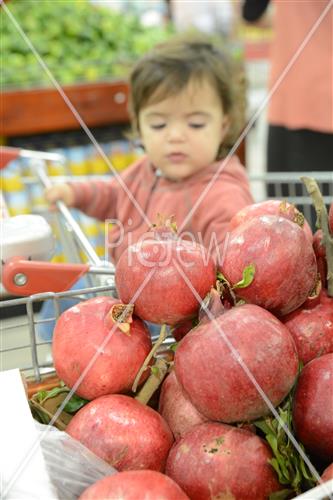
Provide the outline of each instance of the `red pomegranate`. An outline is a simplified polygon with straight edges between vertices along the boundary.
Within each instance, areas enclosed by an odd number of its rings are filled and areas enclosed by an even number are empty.
[[[333,463],[331,463],[324,471],[321,477],[322,482],[329,481],[331,479],[333,479]]]
[[[159,472],[150,470],[138,470],[134,471],[126,471],[106,477],[98,481],[83,492],[78,500],[114,500],[116,499],[127,500],[189,500],[189,498],[173,480],[167,476]]]
[[[165,419],[174,435],[175,439],[179,439],[181,437],[190,429],[194,426],[209,420],[205,416],[199,413],[184,393],[177,379],[174,371],[172,371],[164,381],[162,385],[159,401],[159,412]]]
[[[327,270],[326,251],[325,247],[323,243],[323,234],[321,228],[314,233],[313,239],[313,248],[316,256],[317,266],[323,288],[326,288],[327,284]]]
[[[66,429],[67,433],[82,443],[98,456],[120,471],[127,470],[148,469],[163,471],[168,453],[173,443],[173,436],[167,424],[160,414],[151,408],[128,396],[112,394],[98,398],[86,405],[75,414]]]
[[[135,313],[142,319],[159,324],[165,323],[172,326],[179,324],[190,318],[194,317],[199,308],[198,298],[203,299],[215,283],[216,277],[216,271],[214,262],[204,247],[197,243],[178,239],[172,228],[164,226],[150,233],[147,238],[127,248],[121,256],[116,267],[115,279],[118,292],[122,301],[135,301]]]
[[[68,387],[73,388],[86,369],[84,377],[80,384],[75,390],[78,395],[89,400],[107,394],[130,391],[136,375],[152,347],[149,331],[142,321],[131,314],[133,307],[129,307],[123,322],[119,321],[126,308],[120,301],[110,297],[97,297],[80,303],[63,312],[57,322],[54,333],[52,349],[54,365],[59,378],[65,382]],[[147,378],[147,372],[143,378]]]
[[[230,233],[225,249],[224,260],[221,265],[221,272],[232,286],[241,280],[244,269],[251,264],[255,267],[254,278],[250,285],[244,288],[237,288],[235,292],[238,298],[265,308],[277,315],[284,315],[296,309],[305,302],[316,282],[317,272],[316,258],[311,244],[302,229],[296,224],[284,218],[270,215],[264,215],[252,219],[240,225]]]
[[[313,237],[313,246],[315,253],[316,257],[326,257],[326,252],[325,247],[323,243],[323,233],[321,229],[318,229],[315,233]]]
[[[194,327],[193,320],[194,319],[189,319],[179,325],[176,326],[172,331],[172,335],[177,342],[178,342]]]
[[[308,301],[295,311],[283,317],[282,320],[294,338],[300,361],[305,364],[313,359],[328,353],[333,352],[333,298],[328,297],[327,293],[323,290],[319,297],[319,301],[312,305],[311,301]]]
[[[266,500],[270,494],[282,488],[273,469],[268,461],[273,457],[265,442],[251,432],[219,423],[205,423],[194,427],[189,431],[172,447],[167,460],[166,472],[185,492],[193,500],[227,499],[240,500]]]
[[[308,363],[303,369],[299,377],[293,401],[293,422],[296,434],[298,438],[303,444],[308,452],[315,455],[329,463],[333,461],[333,356],[333,352],[315,359]]]
[[[246,372],[237,360],[240,356],[243,364],[250,372],[273,405],[277,406],[289,392],[296,378],[298,369],[298,359],[294,342],[287,328],[269,312],[255,305],[246,304],[232,308],[224,314],[220,315],[216,320],[205,323],[189,332],[180,342],[175,355],[175,370],[177,378],[186,394],[199,412],[212,420],[219,420],[228,423],[252,420],[269,413],[267,405]],[[230,346],[234,349],[233,353]]]
[[[241,224],[255,217],[263,215],[276,215],[287,219],[297,224],[303,229],[311,243],[313,237],[311,228],[301,212],[292,204],[284,200],[278,200],[267,200],[246,206],[234,215],[229,224],[229,230],[231,231]]]

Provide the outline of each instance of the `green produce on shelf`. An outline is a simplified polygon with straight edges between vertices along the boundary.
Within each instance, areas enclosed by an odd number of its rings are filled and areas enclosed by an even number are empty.
[[[50,0],[11,0],[6,6],[22,30],[57,80],[62,84],[69,84],[81,82],[106,81],[116,77],[126,77],[133,62],[158,42],[167,38],[173,31],[171,26],[145,28],[135,14],[127,14],[104,7],[94,5],[85,0],[76,0],[57,2]],[[50,86],[51,82],[45,71],[41,66],[28,44],[4,9],[0,9],[1,43],[2,58],[1,69],[1,84],[3,89],[26,88]]]

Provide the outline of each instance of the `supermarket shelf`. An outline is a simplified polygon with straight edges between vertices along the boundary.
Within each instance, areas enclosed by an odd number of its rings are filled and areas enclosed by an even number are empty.
[[[1,98],[0,115],[0,135],[6,137],[21,136],[58,131],[71,130],[80,128],[79,123],[57,90],[52,88],[41,88],[39,89],[4,91]],[[89,127],[123,123],[129,123],[129,118],[127,109],[128,93],[128,84],[124,81],[113,81],[111,82],[101,82],[90,84],[81,84],[62,87],[64,92],[84,121]]]

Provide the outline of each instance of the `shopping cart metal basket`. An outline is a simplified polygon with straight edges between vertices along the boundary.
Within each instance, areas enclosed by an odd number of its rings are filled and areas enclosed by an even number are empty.
[[[51,353],[51,340],[46,341],[39,338],[38,329],[41,324],[57,320],[61,310],[61,301],[71,299],[78,301],[85,300],[94,295],[116,294],[114,282],[114,269],[101,260],[68,209],[61,202],[57,207],[63,221],[61,224],[64,229],[61,233],[62,241],[69,259],[73,266],[84,266],[83,270],[90,275],[90,286],[74,290],[63,289],[64,284],[54,291],[46,290],[38,291],[39,281],[24,290],[24,274],[30,267],[26,261],[20,271],[20,267],[14,268],[10,277],[14,282],[14,289],[26,296],[15,298],[5,298],[0,302],[1,316],[3,320],[1,332],[2,338],[0,354],[2,359],[1,369],[19,368],[28,381],[28,395],[32,395],[40,389],[47,390],[57,385],[59,381],[54,371]],[[256,202],[267,199],[269,190],[271,198],[287,199],[301,209],[309,221],[315,221],[311,206],[311,200],[300,180],[301,175],[312,176],[316,179],[324,195],[324,200],[327,206],[333,201],[333,172],[300,173],[274,173],[263,175],[254,175],[250,177],[251,188]],[[28,187],[38,182],[47,187],[50,183],[45,171],[45,161],[64,161],[63,158],[47,153],[40,153],[21,151],[20,156],[32,160],[35,177],[27,177],[23,180]],[[333,480],[297,497],[300,500],[323,500],[329,489],[333,494]],[[41,320],[39,311],[42,304],[50,300],[54,306],[54,317]],[[86,253],[88,263],[80,263],[80,248]],[[170,337],[164,343],[165,348],[174,341]],[[64,273],[65,268],[61,265],[57,268],[59,273]],[[32,276],[37,271],[31,262]],[[66,177],[60,177],[58,181],[65,181]],[[101,275],[105,281],[100,280]]]
[[[315,231],[316,217],[315,211],[312,204],[312,199],[308,194],[304,185],[300,179],[304,176],[315,178],[323,197],[324,203],[328,209],[333,200],[333,171],[312,172],[274,172],[257,175],[253,173],[250,177],[250,182],[251,190],[256,202],[262,201],[268,198],[277,199],[284,199],[293,204],[302,212],[314,231]]]

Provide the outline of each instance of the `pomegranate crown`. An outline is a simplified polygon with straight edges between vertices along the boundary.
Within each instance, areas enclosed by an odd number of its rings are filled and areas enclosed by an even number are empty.
[[[177,225],[175,221],[175,215],[168,216],[158,213],[157,216],[157,222],[151,226],[157,239],[168,239],[177,237]]]

